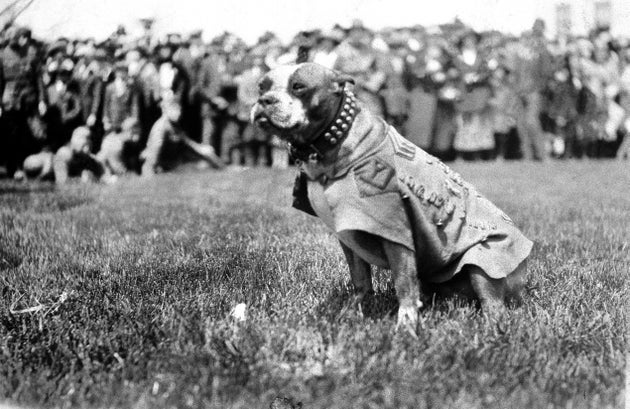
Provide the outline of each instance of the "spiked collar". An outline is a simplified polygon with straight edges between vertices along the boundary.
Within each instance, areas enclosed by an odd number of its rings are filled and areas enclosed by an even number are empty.
[[[346,86],[343,90],[343,97],[340,102],[336,114],[330,122],[319,133],[317,137],[307,144],[289,144],[289,148],[290,154],[299,165],[299,161],[307,161],[312,163],[316,163],[322,160],[325,154],[339,146],[346,138],[357,114],[361,111],[357,104],[355,95]]]

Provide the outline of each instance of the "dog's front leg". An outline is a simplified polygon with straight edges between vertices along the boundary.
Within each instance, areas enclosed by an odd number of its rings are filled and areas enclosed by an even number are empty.
[[[370,265],[362,259],[351,249],[342,242],[340,241],[341,246],[347,261],[356,296],[356,301],[359,306],[362,307],[363,301],[368,301],[365,297],[373,293],[372,279]]]
[[[420,292],[415,253],[404,246],[387,240],[383,240],[383,247],[387,257],[390,268],[393,274],[395,288],[399,304],[396,329],[403,327],[413,336],[417,337],[416,331],[418,320],[418,310],[422,305],[420,298]]]

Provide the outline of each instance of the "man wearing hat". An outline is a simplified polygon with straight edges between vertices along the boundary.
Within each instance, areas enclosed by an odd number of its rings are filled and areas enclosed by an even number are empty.
[[[46,99],[48,104],[48,108],[44,116],[47,127],[47,136],[45,142],[45,148],[54,152],[69,141],[75,128],[82,124],[80,92],[77,82],[72,81],[72,75],[74,67],[74,63],[69,58],[65,58],[59,63],[55,60],[50,63],[48,71],[52,81],[46,88]]]
[[[100,145],[104,134],[103,123],[103,101],[105,94],[105,89],[112,80],[114,75],[113,70],[113,66],[110,60],[113,52],[110,41],[106,41],[96,45],[94,53],[85,69],[80,72],[76,70],[75,75],[80,77],[79,81],[81,92],[81,100],[85,124],[89,127],[92,132],[92,146],[97,149]]]
[[[340,36],[338,31],[331,30],[324,32],[318,37],[314,48],[312,52],[312,62],[314,62],[329,68],[334,68],[338,58],[338,54],[336,51],[337,46],[340,44],[343,38]]]
[[[81,181],[86,182],[97,180],[104,174],[104,168],[102,163],[92,153],[92,137],[89,128],[82,126],[74,130],[70,141],[56,152],[53,158],[53,166],[55,181],[59,185],[67,183],[71,177],[81,177]]]
[[[40,118],[46,111],[46,107],[37,56],[37,51],[31,40],[31,31],[26,28],[17,28],[14,33],[9,43],[0,53],[0,162],[6,165],[8,174],[17,177],[22,177],[23,173],[21,169],[22,163],[26,156],[33,151],[36,144],[35,140],[44,138],[45,131]]]
[[[187,47],[180,47],[173,57],[174,61],[178,62],[186,72],[190,80],[191,85],[188,97],[188,112],[183,112],[184,127],[194,140],[198,140],[207,145],[211,144],[215,128],[214,123],[217,113],[226,107],[227,102],[218,95],[221,88],[221,76],[219,68],[219,60],[208,53],[202,39],[202,30],[197,30],[190,35]]]
[[[534,24],[532,31],[523,35],[521,39],[520,48],[514,62],[514,70],[515,88],[520,100],[519,114],[517,124],[518,133],[522,143],[523,153],[526,159],[542,160],[546,159],[545,146],[545,138],[540,119],[542,107],[542,93],[553,73],[553,60],[547,48],[544,35],[545,25],[544,21],[538,19]]]
[[[356,86],[355,91],[358,98],[368,107],[369,111],[378,116],[384,117],[384,109],[383,102],[379,94],[387,77],[379,65],[380,61],[377,57],[377,52],[373,48],[371,44],[374,37],[373,33],[362,25],[360,21],[355,21],[353,25],[349,30],[346,40],[341,43],[337,48],[338,57],[335,64],[335,69],[347,74],[354,78],[356,82]]]
[[[129,77],[132,85],[133,91],[137,98],[138,117],[137,117],[140,135],[140,144],[146,143],[148,136],[153,125],[161,115],[159,103],[161,96],[161,88],[159,82],[159,75],[157,66],[150,57],[147,49],[143,46],[139,46],[128,51],[125,57],[125,61],[127,65]]]
[[[148,177],[165,170],[169,170],[174,168],[189,156],[206,161],[214,168],[223,168],[223,163],[217,156],[211,146],[199,144],[187,136],[180,124],[182,111],[175,94],[165,94],[162,103],[162,115],[153,126],[145,148],[140,155],[142,163],[142,177]]]
[[[139,115],[138,96],[131,85],[128,72],[128,68],[125,62],[121,61],[115,64],[114,71],[114,80],[106,86],[103,104],[103,119],[104,129],[106,133],[111,131],[116,132],[120,132],[124,121],[131,117],[137,120]]]

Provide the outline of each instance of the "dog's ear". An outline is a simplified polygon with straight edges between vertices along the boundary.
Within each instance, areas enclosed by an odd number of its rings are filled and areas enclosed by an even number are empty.
[[[338,93],[342,92],[346,84],[349,83],[353,85],[355,85],[355,83],[354,79],[350,76],[346,74],[336,71],[334,71],[333,83],[334,89],[335,92]]]

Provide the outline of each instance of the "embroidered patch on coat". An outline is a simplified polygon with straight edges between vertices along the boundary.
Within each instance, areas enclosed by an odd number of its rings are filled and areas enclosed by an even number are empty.
[[[391,139],[393,143],[394,149],[397,155],[402,157],[408,160],[413,160],[416,152],[416,148],[414,144],[406,140],[401,137],[395,138],[397,137],[392,137]]]
[[[395,191],[395,184],[390,183],[395,174],[395,170],[386,163],[377,158],[373,158],[357,166],[354,170],[354,177],[361,197],[366,197],[389,192]]]

